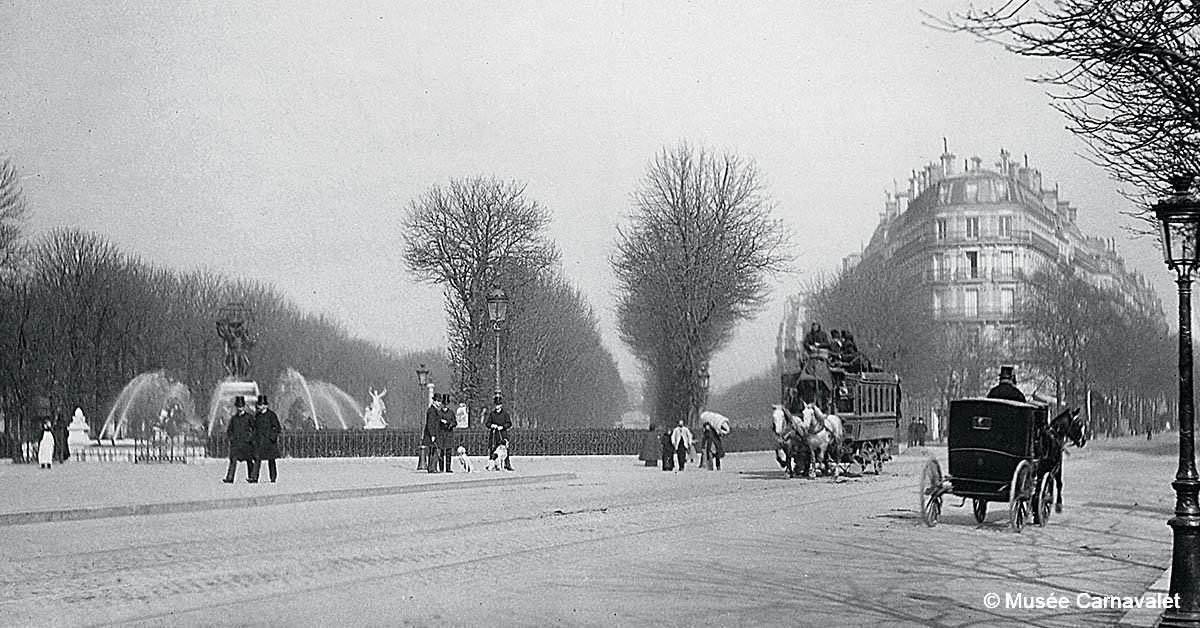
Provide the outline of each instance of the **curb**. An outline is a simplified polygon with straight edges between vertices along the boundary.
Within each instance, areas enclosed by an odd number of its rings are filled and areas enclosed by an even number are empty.
[[[1157,625],[1163,611],[1162,609],[1139,608],[1130,610],[1117,622],[1116,626],[1132,628],[1150,628]],[[1163,575],[1144,592],[1143,596],[1153,593],[1159,593],[1166,595],[1169,591],[1171,569],[1169,568],[1164,571]]]
[[[0,526],[134,516],[153,515],[262,506],[427,492],[491,487],[509,484],[530,484],[539,482],[577,479],[576,473],[554,473],[540,475],[406,485],[323,490],[311,492],[148,504],[140,504],[10,513],[0,514]]]

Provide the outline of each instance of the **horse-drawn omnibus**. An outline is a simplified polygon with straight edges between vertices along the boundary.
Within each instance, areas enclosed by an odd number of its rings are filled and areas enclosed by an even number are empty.
[[[781,403],[791,414],[800,414],[806,399],[816,404],[824,413],[837,415],[843,423],[842,464],[856,463],[865,471],[869,468],[880,474],[884,462],[897,452],[901,415],[901,379],[895,374],[872,369],[857,368],[832,359],[824,349],[800,360],[790,354],[789,366],[781,376]]]

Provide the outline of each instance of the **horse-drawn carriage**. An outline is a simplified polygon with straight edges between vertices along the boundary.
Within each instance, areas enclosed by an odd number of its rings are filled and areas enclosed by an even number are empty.
[[[971,398],[951,401],[948,427],[948,476],[944,476],[937,460],[929,460],[921,473],[918,492],[920,517],[930,528],[939,522],[944,495],[953,495],[972,500],[974,517],[979,524],[985,521],[989,502],[1007,502],[1009,526],[1018,533],[1030,519],[1041,527],[1045,525],[1055,504],[1055,481],[1061,494],[1061,464],[1064,441],[1068,437],[1081,447],[1086,441],[1078,410],[1066,410],[1049,422],[1047,406],[990,398]]]
[[[883,463],[891,457],[899,434],[901,392],[899,376],[876,370],[847,370],[844,365],[830,359],[827,352],[821,351],[802,360],[793,360],[781,376],[781,404],[776,407],[776,432],[782,439],[790,421],[795,431],[805,435],[800,440],[819,440],[826,435],[833,439],[828,448],[819,448],[818,454],[827,453],[835,471],[854,465],[864,472],[869,469],[881,474]],[[796,419],[814,412],[821,415],[831,415],[835,420],[822,419],[809,428],[803,427],[811,418]]]

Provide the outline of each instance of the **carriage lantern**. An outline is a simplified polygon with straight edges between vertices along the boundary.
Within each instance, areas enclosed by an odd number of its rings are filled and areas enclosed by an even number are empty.
[[[1200,626],[1200,483],[1195,462],[1193,389],[1192,378],[1193,364],[1191,330],[1191,273],[1200,261],[1200,205],[1189,193],[1196,176],[1187,174],[1170,178],[1173,194],[1152,208],[1161,224],[1162,243],[1166,265],[1176,272],[1179,300],[1179,399],[1178,403],[1179,449],[1178,471],[1172,486],[1176,494],[1175,514],[1168,522],[1173,531],[1172,566],[1169,592],[1178,606],[1167,609],[1162,616],[1161,626]]]

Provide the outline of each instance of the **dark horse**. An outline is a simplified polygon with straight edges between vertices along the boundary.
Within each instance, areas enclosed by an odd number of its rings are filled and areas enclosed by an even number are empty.
[[[1077,447],[1083,447],[1087,441],[1086,427],[1080,416],[1080,410],[1068,408],[1059,414],[1050,421],[1046,430],[1046,451],[1041,460],[1038,471],[1039,476],[1044,473],[1052,473],[1055,484],[1056,493],[1055,512],[1062,513],[1062,464],[1064,451],[1068,440]]]

